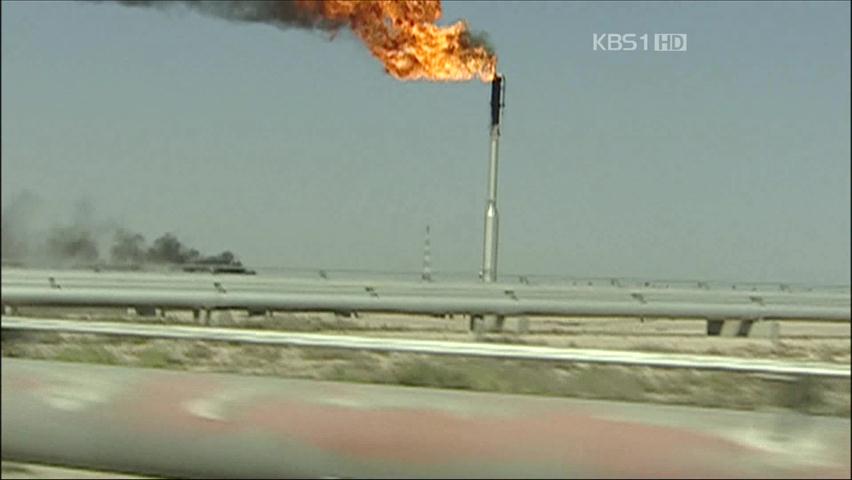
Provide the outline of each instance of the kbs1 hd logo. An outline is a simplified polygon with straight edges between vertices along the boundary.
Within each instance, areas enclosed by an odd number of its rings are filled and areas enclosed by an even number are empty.
[[[672,52],[683,52],[687,51],[687,34],[667,33],[658,33],[651,36],[647,33],[642,35],[631,33],[624,34],[612,33],[605,33],[601,34],[593,33],[593,51],[618,51],[622,52],[639,51]]]

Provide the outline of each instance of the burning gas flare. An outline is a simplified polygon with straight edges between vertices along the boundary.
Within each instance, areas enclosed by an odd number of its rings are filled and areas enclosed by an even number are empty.
[[[329,21],[347,24],[366,45],[374,56],[382,61],[388,73],[401,80],[465,81],[477,77],[488,83],[495,77],[497,58],[483,43],[474,41],[465,22],[460,21],[445,27],[436,25],[442,14],[440,0],[297,0],[297,5],[310,15],[315,14]]]
[[[436,25],[442,14],[440,0],[177,0],[170,1],[154,0],[115,0],[121,4],[134,7],[166,8],[176,5],[182,5],[197,12],[232,21],[263,23],[282,28],[309,28],[336,32],[339,28],[348,27],[364,42],[373,55],[381,61],[389,74],[400,80],[463,81],[478,77],[488,83],[495,77],[497,58],[482,38],[471,33],[463,20],[444,27]]]

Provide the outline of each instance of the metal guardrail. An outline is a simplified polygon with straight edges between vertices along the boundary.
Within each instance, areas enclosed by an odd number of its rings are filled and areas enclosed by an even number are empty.
[[[126,323],[36,319],[15,317],[2,317],[3,330],[41,331],[196,340],[206,340],[303,347],[317,347],[441,355],[499,358],[521,360],[554,361],[576,363],[587,363],[666,368],[675,368],[841,378],[850,378],[850,366],[815,362],[803,362],[716,356],[585,349],[567,349],[546,347],[382,338],[320,334],[312,334],[228,328],[131,324]]]
[[[731,295],[742,298],[752,295],[785,298],[802,296],[815,298],[820,296],[844,298],[848,300],[852,292],[849,286],[825,287],[776,284],[758,285],[719,284],[712,282],[662,281],[642,281],[634,279],[582,279],[539,283],[502,281],[487,285],[472,279],[456,278],[424,283],[420,278],[377,274],[358,276],[301,275],[297,272],[275,273],[267,272],[253,276],[151,271],[105,271],[97,272],[81,270],[3,268],[3,284],[16,284],[47,281],[53,277],[57,282],[78,284],[111,282],[120,283],[189,283],[218,281],[234,285],[309,285],[317,287],[371,286],[385,288],[473,290],[477,291],[510,289],[529,292],[570,292],[574,291],[617,292],[686,292],[698,295]]]
[[[850,294],[851,285],[756,281],[732,281],[674,278],[621,277],[615,276],[594,277],[516,272],[504,272],[498,276],[498,283],[506,285],[527,285],[539,287],[601,287],[614,286],[628,288],[640,288],[724,290],[760,292],[786,292],[801,293],[814,292]],[[320,268],[260,266],[253,268],[258,276],[310,280],[374,282],[395,282],[410,283],[422,281],[422,271],[396,271],[361,269]],[[146,266],[98,265],[57,268],[31,266],[21,262],[3,261],[4,271],[29,272],[97,273],[102,274],[118,273],[161,274],[180,274],[180,264],[169,267]],[[482,281],[476,272],[464,271],[430,270],[431,280],[442,284],[465,283],[476,283]]]
[[[850,321],[849,307],[749,303],[745,304],[698,303],[595,300],[567,298],[540,298],[406,295],[381,296],[369,291],[358,295],[338,293],[289,293],[215,290],[209,291],[126,288],[86,288],[16,287],[3,285],[2,290],[2,304],[10,306],[106,307],[126,307],[141,306],[161,308],[207,310],[214,309],[238,309],[280,311],[381,312],[424,314],[453,314],[519,316],[635,316],[669,318],[732,319],[787,319],[829,321]]]
[[[708,314],[698,317],[789,318],[799,315],[812,319],[849,320],[850,294],[841,292],[800,292],[778,291],[756,292],[696,289],[629,288],[617,286],[569,287],[468,283],[391,282],[305,280],[282,277],[254,277],[180,274],[104,273],[58,271],[4,270],[2,281],[3,303],[11,304],[27,291],[27,301],[43,304],[73,298],[74,305],[82,305],[79,296],[58,294],[52,291],[89,292],[96,296],[98,302],[106,301],[104,291],[109,291],[125,297],[142,292],[169,292],[177,296],[196,295],[196,300],[184,301],[182,306],[215,308],[223,302],[239,307],[240,295],[254,295],[253,306],[259,296],[277,299],[287,297],[281,309],[291,309],[296,298],[309,298],[325,306],[333,296],[344,300],[363,300],[351,308],[337,304],[340,310],[354,310],[374,306],[381,310],[419,313],[501,313],[497,308],[512,314],[571,314],[652,315],[671,310],[670,305],[708,306]],[[49,287],[51,291],[38,300],[32,292]],[[490,302],[496,308],[483,312],[482,302]],[[615,310],[601,313],[600,305],[613,305]],[[422,303],[424,308],[411,310],[411,300]],[[217,295],[216,299],[200,299],[209,294]],[[163,307],[175,303],[164,300]]]

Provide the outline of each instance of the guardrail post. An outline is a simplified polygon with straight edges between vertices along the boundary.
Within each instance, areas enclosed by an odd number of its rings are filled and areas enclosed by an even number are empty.
[[[516,334],[525,334],[529,333],[529,318],[525,316],[520,316],[507,319],[505,323],[504,322],[504,327],[506,330]]]
[[[780,323],[776,320],[764,320],[760,319],[753,323],[752,327],[749,333],[749,336],[755,338],[765,338],[770,340],[774,343],[780,339],[780,330],[781,328]]]
[[[145,305],[144,305],[134,307],[135,313],[140,316],[149,317],[157,315],[157,308]]]
[[[777,320],[749,319],[708,319],[706,331],[708,336],[737,337],[766,338],[774,342],[779,340],[780,336],[780,324]]]
[[[735,337],[748,337],[752,327],[754,320],[748,319],[708,319],[706,332],[708,336]]]
[[[484,331],[484,327],[483,323],[484,323],[482,315],[471,314],[469,321],[469,331],[473,332],[478,338]]]
[[[715,319],[708,319],[706,322],[706,334],[709,336],[719,336],[721,330],[725,320]]]
[[[470,320],[470,331],[478,334],[500,332],[502,331],[505,323],[505,316],[489,314],[487,315],[471,315]]]

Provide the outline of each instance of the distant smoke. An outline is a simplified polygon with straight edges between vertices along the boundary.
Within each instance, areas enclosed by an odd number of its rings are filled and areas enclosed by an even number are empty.
[[[214,264],[222,264],[237,265],[241,265],[240,261],[236,259],[235,255],[229,251],[225,251],[217,255],[206,257],[200,260],[199,263]]]
[[[42,255],[52,264],[63,265],[67,263],[80,264],[89,264],[96,263],[99,259],[99,239],[108,235],[114,228],[110,223],[96,220],[93,205],[90,201],[83,199],[75,203],[72,218],[72,223],[68,224],[50,226],[43,242],[38,241],[38,238],[32,239],[34,245],[42,244]]]
[[[114,264],[125,265],[139,265],[145,262],[146,254],[144,247],[145,239],[141,234],[130,232],[122,228],[116,231],[114,235],[113,245],[110,250],[111,259]]]
[[[145,261],[150,263],[181,264],[195,263],[206,264],[219,264],[242,265],[230,251],[226,251],[214,256],[202,256],[198,250],[184,246],[177,237],[170,233],[166,233],[155,240],[153,244],[147,251],[145,257]],[[141,238],[141,236],[137,235],[135,236]]]
[[[162,9],[180,6],[211,16],[231,21],[261,23],[268,24],[281,28],[289,28],[294,27],[311,29],[336,30],[344,25],[324,18],[317,12],[299,5],[297,1],[287,0],[180,0],[173,1],[153,0],[115,0],[119,4],[136,7],[146,7]]]
[[[36,195],[28,191],[23,191],[11,199],[8,205],[4,205],[2,211],[2,224],[0,228],[0,233],[2,237],[2,258],[14,258],[21,259],[27,257],[30,253],[30,236],[33,227],[32,220],[37,214],[40,202]]]
[[[172,233],[168,233],[155,240],[153,246],[147,250],[147,260],[154,263],[164,263],[183,264],[197,261],[201,255],[197,250],[186,248]]]
[[[145,236],[110,222],[97,221],[92,204],[86,201],[77,202],[71,224],[56,224],[40,228],[35,224],[38,217],[40,201],[36,195],[26,191],[15,196],[2,210],[2,257],[5,262],[14,262],[37,266],[92,266],[104,263],[99,246],[111,239],[108,264],[118,266],[141,266],[146,264],[181,265],[193,263],[242,266],[236,256],[229,250],[213,256],[202,255],[197,249],[185,246],[173,233],[167,233],[157,238],[150,247],[146,246]]]
[[[99,257],[99,251],[96,240],[91,232],[79,225],[73,225],[69,226],[59,226],[52,228],[46,241],[47,251],[51,258],[51,260],[63,262],[68,261],[73,261],[77,263],[93,263],[97,261]]]

